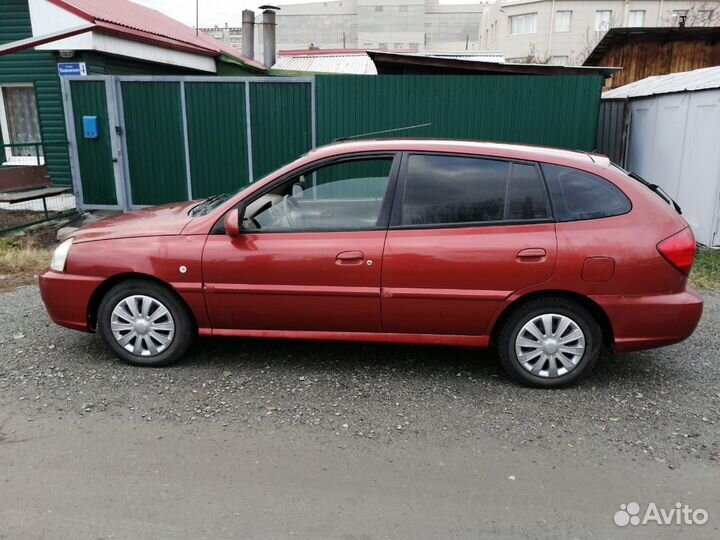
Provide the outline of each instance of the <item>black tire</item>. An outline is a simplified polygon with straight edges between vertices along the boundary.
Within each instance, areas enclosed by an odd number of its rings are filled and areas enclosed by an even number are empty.
[[[530,301],[514,310],[502,327],[498,340],[498,351],[502,366],[515,381],[527,386],[542,388],[556,388],[569,386],[590,374],[601,353],[602,331],[598,323],[589,311],[579,303],[571,300],[557,297],[548,297]],[[584,334],[585,350],[573,369],[564,374],[553,377],[535,375],[522,366],[516,351],[516,339],[525,325],[537,317],[545,314],[556,314],[571,319]],[[563,366],[558,360],[547,360],[548,364],[552,361],[557,366]]]
[[[107,345],[120,359],[129,364],[147,367],[158,367],[170,365],[178,361],[187,351],[197,333],[193,317],[186,306],[176,294],[162,286],[149,280],[134,279],[122,282],[110,289],[101,300],[98,311],[97,322],[97,328],[98,332]],[[134,295],[143,295],[155,300],[167,308],[174,324],[174,334],[169,344],[164,350],[153,356],[143,356],[134,354],[123,347],[114,336],[111,327],[112,314],[115,307],[123,300]]]

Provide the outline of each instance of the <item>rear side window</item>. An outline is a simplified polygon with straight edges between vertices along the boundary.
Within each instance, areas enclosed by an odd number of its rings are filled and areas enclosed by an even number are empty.
[[[402,211],[402,225],[431,225],[477,223],[510,220],[527,220],[548,218],[549,214],[546,195],[542,181],[535,166],[488,159],[433,155],[410,155],[408,165]]]
[[[555,165],[543,164],[542,168],[548,185],[557,221],[564,222],[601,218],[621,215],[630,211],[632,206],[629,200],[622,191],[608,181],[596,175],[575,169]]]

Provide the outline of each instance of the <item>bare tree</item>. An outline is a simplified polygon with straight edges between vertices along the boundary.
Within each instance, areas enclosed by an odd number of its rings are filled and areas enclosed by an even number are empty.
[[[607,32],[612,28],[618,26],[618,21],[615,12],[613,11],[609,21],[600,28],[596,28],[588,26],[586,27],[582,45],[572,60],[575,65],[582,65],[595,48],[600,42]]]
[[[687,10],[675,10],[679,12],[685,11],[684,16],[685,18],[684,23],[686,27],[720,26],[720,1],[711,1],[693,2]],[[661,26],[679,26],[681,22],[679,13],[668,13],[661,18]]]
[[[534,42],[530,42],[528,54],[519,59],[513,61],[517,63],[536,64],[548,64],[551,60],[551,56],[547,54],[545,55],[541,55],[537,52],[537,48]]]

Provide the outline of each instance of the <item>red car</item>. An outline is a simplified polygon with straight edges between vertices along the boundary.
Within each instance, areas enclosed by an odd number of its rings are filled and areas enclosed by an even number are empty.
[[[659,189],[611,164],[605,156],[536,147],[456,141],[386,140],[339,143],[319,148],[237,193],[158,207],[107,219],[80,230],[57,248],[50,268],[39,277],[42,296],[50,315],[57,324],[83,331],[98,331],[111,349],[126,362],[146,366],[170,365],[185,354],[195,335],[311,339],[480,347],[496,345],[503,367],[520,383],[545,387],[565,386],[590,372],[603,347],[622,352],[673,344],[690,337],[702,314],[703,299],[686,285],[696,252],[694,236],[672,201]]]

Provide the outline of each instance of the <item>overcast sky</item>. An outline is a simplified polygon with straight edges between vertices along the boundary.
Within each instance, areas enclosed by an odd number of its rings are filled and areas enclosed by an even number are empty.
[[[287,4],[307,3],[315,0],[274,0],[270,1],[256,0],[199,0],[199,22],[201,27],[217,25],[222,25],[226,22],[232,25],[239,26],[241,22],[241,12],[245,9],[256,9],[261,5],[268,3],[280,6]],[[190,26],[195,26],[195,10],[196,0],[132,0],[162,12]],[[479,0],[440,0],[440,4],[468,4],[479,3]]]

